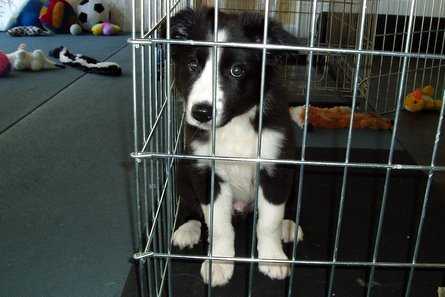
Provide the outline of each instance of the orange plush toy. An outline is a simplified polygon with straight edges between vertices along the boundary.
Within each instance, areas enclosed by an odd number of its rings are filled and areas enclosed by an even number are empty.
[[[442,100],[433,99],[434,90],[432,86],[429,85],[422,88],[417,89],[410,93],[405,97],[404,104],[405,109],[411,112],[417,112],[427,110],[440,111],[442,104]]]
[[[324,108],[309,106],[308,115],[308,124],[316,128],[328,128],[333,129],[344,128],[348,128],[350,124],[351,110],[349,107],[344,106],[340,106],[329,108]],[[392,124],[391,120],[369,113],[354,112],[353,128],[366,128],[380,130],[392,129]],[[297,107],[290,107],[290,113],[292,118],[301,129],[304,125],[305,111],[305,106],[299,106]]]
[[[41,9],[39,18],[41,23],[44,28],[55,33],[60,34],[69,33],[71,25],[75,24],[77,20],[77,16],[73,8],[67,1],[63,0],[48,0]]]

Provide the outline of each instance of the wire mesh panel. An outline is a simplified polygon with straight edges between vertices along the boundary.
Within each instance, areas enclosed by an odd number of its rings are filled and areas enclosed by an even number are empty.
[[[414,7],[413,27],[409,45],[409,52],[420,54],[443,54],[444,50],[443,45],[443,16],[445,12],[443,1],[417,1]],[[381,56],[375,59],[370,72],[366,79],[371,87],[367,95],[369,107],[378,112],[393,112],[396,107],[396,101],[391,99],[397,91],[398,81],[403,63],[402,58]],[[375,44],[375,50],[396,51],[401,51],[406,43],[410,12],[409,7],[403,1],[396,1],[381,4],[379,8],[378,25],[374,34]],[[411,90],[423,85],[430,84],[438,86],[437,90],[443,90],[443,66],[440,60],[419,57],[408,60],[407,76],[405,88]],[[433,97],[440,98],[441,94],[436,92]],[[375,90],[385,90],[380,92]]]
[[[325,269],[320,279],[310,277],[325,296],[335,296],[341,275],[351,269],[362,269],[365,277],[356,279],[362,290],[362,296],[374,296],[382,284],[378,276],[398,269],[403,271],[402,291],[398,295],[419,296],[413,288],[418,274],[431,270],[440,272],[442,276],[435,289],[444,286],[445,259],[422,254],[422,238],[429,216],[429,207],[436,177],[443,174],[441,133],[443,129],[444,104],[433,116],[433,138],[431,142],[422,142],[428,152],[429,161],[401,160],[397,155],[400,150],[400,134],[403,129],[403,100],[406,93],[421,85],[434,84],[437,98],[444,97],[444,48],[445,0],[421,1],[334,0],[268,1],[241,1],[133,0],[133,33],[129,42],[132,46],[133,80],[134,150],[131,156],[136,164],[134,190],[136,250],[133,258],[137,259],[140,296],[178,296],[178,287],[182,285],[175,266],[209,260],[209,273],[215,261],[228,261],[246,267],[245,277],[237,282],[244,285],[235,293],[215,293],[211,276],[201,293],[183,291],[181,296],[299,296],[298,285],[301,270]],[[254,156],[219,156],[215,137],[211,137],[210,154],[195,155],[185,152],[185,128],[187,124],[184,101],[176,86],[172,50],[174,46],[202,47],[211,48],[213,55],[212,92],[214,117],[216,113],[218,65],[215,57],[223,47],[255,50],[262,54],[258,127],[258,137]],[[311,174],[317,171],[336,170],[336,188],[332,192],[332,209],[325,256],[300,254],[296,239],[287,251],[288,259],[262,259],[255,253],[260,170],[267,164],[286,165],[296,169],[294,223],[298,226],[303,217],[318,216],[305,208],[306,197],[310,196]],[[298,148],[298,159],[268,159],[261,154],[267,59],[270,51],[287,52],[279,75],[282,82],[290,88],[302,105],[310,106],[323,96],[335,103],[338,98],[351,107],[352,113],[339,156],[334,160],[313,156],[313,137],[308,131],[308,108],[304,114],[304,125],[299,131]],[[241,255],[223,257],[214,254],[212,242],[215,192],[215,168],[222,163],[248,167],[255,171],[253,182],[255,197],[247,234],[247,250]],[[173,248],[172,240],[181,204],[175,181],[178,162],[204,160],[210,164],[210,200],[207,244],[196,254]],[[412,232],[406,239],[408,254],[403,260],[385,255],[385,222],[389,219],[387,213],[393,209],[394,188],[405,188],[404,180],[414,172],[420,176],[421,194],[416,199],[418,205],[409,222]],[[366,184],[364,191],[376,193],[368,228],[370,243],[363,258],[342,253],[343,240],[351,239],[345,222],[358,211],[348,206],[357,176],[378,175],[381,184]],[[360,133],[353,129],[354,113],[359,109],[388,114],[393,121],[393,128],[387,135],[383,157],[379,159],[356,158],[355,141]],[[266,18],[262,41],[257,43],[217,41],[218,12],[239,13],[244,11],[257,12]],[[187,7],[197,8],[205,5],[214,6],[213,40],[180,40],[171,35],[171,20],[174,14]],[[269,295],[254,289],[261,285],[255,271],[260,263],[290,264],[290,275],[283,290]],[[285,29],[298,38],[299,44],[273,44],[268,42],[267,30],[270,18],[279,20]],[[212,120],[211,135],[216,135],[217,128]],[[438,242],[445,241],[444,233],[439,231]],[[311,225],[306,232],[311,242]],[[298,62],[297,56],[304,56],[304,63]],[[298,228],[294,228],[294,238],[298,237]]]

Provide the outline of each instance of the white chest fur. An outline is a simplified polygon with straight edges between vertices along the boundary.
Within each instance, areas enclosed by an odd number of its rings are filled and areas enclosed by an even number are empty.
[[[252,109],[251,111],[232,119],[228,124],[216,130],[215,149],[216,156],[254,158],[257,156],[257,147],[258,135],[255,131],[251,123],[251,118],[253,118],[256,110]],[[226,182],[230,184],[234,197],[234,201],[238,201],[247,203],[254,198],[253,192],[255,181],[255,164],[246,162],[215,161],[215,167],[216,173]],[[262,136],[261,158],[275,159],[278,157],[283,143],[284,135],[280,131],[264,128],[263,127]],[[208,142],[192,141],[191,147],[195,155],[211,155],[212,149],[211,138]],[[198,162],[202,166],[210,166],[210,162],[206,160],[202,160]],[[269,173],[273,174],[273,166],[264,166]]]

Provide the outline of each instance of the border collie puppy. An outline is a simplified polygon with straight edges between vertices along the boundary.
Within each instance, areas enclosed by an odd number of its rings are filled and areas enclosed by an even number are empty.
[[[217,156],[257,158],[262,49],[219,48],[216,58],[212,47],[171,45],[175,84],[180,96],[185,99],[185,120],[186,153],[193,155],[212,155],[212,138],[216,137],[215,152]],[[257,243],[258,258],[287,260],[281,241],[293,241],[296,227],[294,221],[284,220],[286,202],[295,191],[297,167],[293,166],[264,163],[260,166],[258,200]],[[256,196],[255,186],[256,170],[255,163],[216,161],[215,172],[212,247],[214,256],[235,257],[234,230],[231,220],[234,212],[245,212],[251,210]],[[180,201],[178,227],[172,238],[173,244],[181,248],[194,246],[200,240],[202,218],[209,227],[210,205],[211,160],[181,160],[176,163],[176,180]],[[295,137],[288,109],[287,91],[278,84],[275,66],[277,53],[270,52],[267,56],[263,118],[261,157],[271,159],[296,159]],[[214,8],[204,8],[198,10],[184,9],[171,18],[171,39],[214,41]],[[236,42],[263,43],[264,17],[249,13],[235,15],[219,13],[218,32],[217,37],[220,42]],[[233,275],[234,263],[230,261],[212,261],[212,286],[225,285]],[[295,44],[297,40],[277,23],[271,20],[268,28],[268,44]],[[288,275],[290,266],[283,264],[259,263],[259,271],[274,279],[285,279]],[[212,116],[212,89],[213,57],[218,62],[218,74],[216,98],[216,117]],[[204,282],[209,283],[209,264],[206,260],[200,268]],[[212,135],[212,122],[216,124],[216,135]]]

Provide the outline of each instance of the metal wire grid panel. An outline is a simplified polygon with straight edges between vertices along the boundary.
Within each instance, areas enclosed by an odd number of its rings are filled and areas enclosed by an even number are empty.
[[[411,35],[408,39],[408,31],[411,9],[401,1],[390,2],[381,8],[384,12],[379,15],[380,28],[376,28],[374,34],[374,47],[379,50],[392,51],[399,51],[401,47],[406,45],[411,53],[423,54],[433,53],[443,55],[445,51],[445,41],[444,34],[445,24],[443,18],[445,14],[445,2],[434,0],[432,1],[417,1],[414,7],[414,15]],[[366,99],[369,107],[378,112],[392,112],[396,109],[397,101],[389,99],[396,97],[400,75],[403,67],[403,58],[381,56],[376,58],[371,66],[369,75],[364,78],[370,87],[366,95]],[[408,60],[407,73],[404,88],[410,90],[428,84],[437,86],[434,96],[439,99],[442,95],[439,90],[443,90],[444,70],[443,60],[430,59],[422,57],[415,57]]]
[[[376,268],[409,268],[409,275],[406,285],[405,296],[410,296],[413,274],[416,268],[445,269],[445,263],[421,263],[417,261],[433,175],[445,171],[445,166],[436,166],[436,160],[445,110],[442,105],[436,129],[430,164],[395,164],[393,159],[403,97],[408,87],[410,68],[413,62],[417,65],[423,63],[421,75],[417,75],[415,81],[425,81],[428,74],[427,69],[440,69],[444,60],[442,40],[435,40],[434,49],[442,48],[438,53],[413,49],[418,2],[411,0],[406,8],[403,32],[386,33],[386,21],[383,35],[376,34],[376,1],[304,1],[309,8],[307,12],[308,31],[307,44],[297,45],[252,44],[223,42],[183,41],[159,38],[160,23],[165,22],[169,31],[170,17],[182,8],[201,4],[178,0],[158,1],[143,1],[133,1],[133,34],[129,42],[132,46],[133,62],[133,96],[134,134],[135,190],[137,250],[133,257],[138,260],[140,292],[142,296],[172,296],[171,260],[175,259],[196,260],[228,260],[253,264],[263,262],[288,263],[292,265],[292,275],[298,265],[331,267],[326,296],[332,296],[336,267],[365,267],[369,269],[367,296],[372,296],[372,285]],[[300,51],[309,54],[304,79],[305,104],[311,104],[311,93],[319,87],[323,87],[314,71],[316,67],[312,61],[319,56],[337,65],[347,64],[353,71],[347,74],[340,70],[343,79],[336,80],[332,85],[336,90],[351,89],[351,108],[355,110],[362,95],[377,111],[383,104],[384,110],[394,107],[394,124],[387,162],[381,163],[363,163],[350,161],[353,113],[349,127],[344,162],[306,160],[307,127],[303,132],[300,160],[273,160],[262,158],[259,153],[256,158],[224,157],[216,155],[214,145],[212,154],[208,156],[187,155],[183,153],[183,140],[184,110],[180,99],[175,92],[170,51],[171,44],[219,47],[255,48],[263,51],[263,69],[261,89],[264,87],[265,54],[267,49]],[[291,260],[258,259],[252,250],[250,257],[221,258],[213,256],[211,250],[204,255],[192,256],[172,252],[171,240],[179,203],[175,190],[174,169],[176,159],[205,159],[213,162],[212,176],[214,172],[214,163],[220,161],[256,164],[257,174],[261,163],[284,163],[299,166],[298,206],[301,202],[305,167],[333,167],[342,168],[343,174],[335,232],[334,246],[330,260],[303,260],[295,257],[295,244]],[[351,168],[378,169],[384,171],[386,175],[381,205],[378,214],[372,257],[369,261],[341,261],[337,259],[339,240],[342,228],[343,210],[348,172]],[[390,176],[393,171],[409,171],[414,170],[425,171],[428,177],[415,237],[411,262],[379,262],[379,243],[384,222],[384,215]],[[379,84],[393,75],[397,77],[397,87],[394,102],[371,101],[363,84],[364,77],[370,78],[373,71],[371,60],[381,62],[391,58],[390,71],[379,68],[377,78]],[[386,38],[393,36],[393,44],[398,43],[396,37],[400,34],[402,38],[400,50],[374,50],[374,43],[377,37]],[[267,16],[280,14],[276,3],[265,1],[252,7]],[[324,42],[320,42],[320,15],[327,4],[328,31]],[[224,1],[213,3],[216,11],[224,6]],[[295,219],[298,226],[301,208],[297,208]],[[327,62],[322,68],[327,71],[331,64]],[[304,5],[296,1],[291,8]],[[261,107],[265,93],[261,90]],[[251,297],[251,284],[246,295]],[[440,33],[442,29],[437,25],[436,34]],[[394,73],[393,62],[399,65]],[[437,1],[442,8],[445,1]],[[355,10],[355,17],[347,12]],[[292,297],[291,286],[287,295]],[[210,285],[207,293],[212,296]],[[258,145],[262,145],[259,136]],[[300,14],[299,20],[304,19]]]

